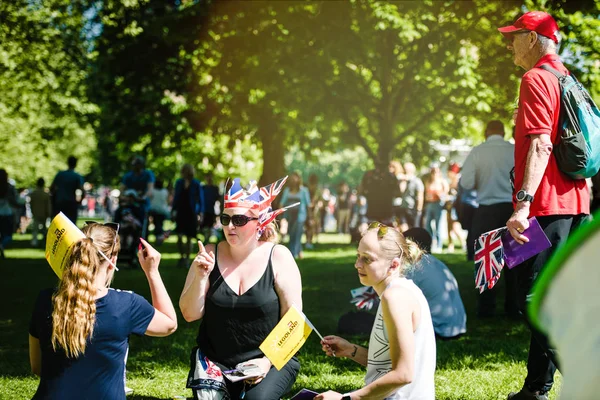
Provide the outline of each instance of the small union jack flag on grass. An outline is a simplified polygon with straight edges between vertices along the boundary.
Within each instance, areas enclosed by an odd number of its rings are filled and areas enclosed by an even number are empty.
[[[350,302],[356,305],[357,308],[360,309],[371,310],[374,305],[378,304],[379,300],[379,296],[372,287],[361,287],[361,288],[350,290],[353,297]]]
[[[500,228],[483,234],[475,241],[475,253],[474,260],[476,268],[475,279],[476,288],[482,293],[484,290],[493,288],[499,279],[502,270],[504,266],[504,250],[502,242],[502,236],[507,228]]]

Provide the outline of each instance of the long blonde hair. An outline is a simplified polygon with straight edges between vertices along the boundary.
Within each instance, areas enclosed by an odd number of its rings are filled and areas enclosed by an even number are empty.
[[[93,335],[96,313],[95,297],[98,292],[94,281],[104,259],[98,254],[101,250],[109,259],[120,250],[119,238],[114,230],[101,224],[86,225],[82,230],[87,237],[74,244],[56,292],[52,298],[53,305],[52,320],[52,345],[55,352],[61,347],[68,358],[76,358],[85,353],[87,341]]]

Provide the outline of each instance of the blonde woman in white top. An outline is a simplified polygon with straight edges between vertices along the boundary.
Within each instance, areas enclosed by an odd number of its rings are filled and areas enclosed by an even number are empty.
[[[322,340],[323,349],[328,356],[347,357],[367,367],[365,386],[358,390],[345,394],[329,391],[314,397],[319,400],[395,399],[426,400],[435,400],[434,378],[436,355],[435,335],[428,304],[420,289],[411,281],[403,277],[406,268],[416,263],[421,255],[421,251],[415,243],[406,240],[401,233],[394,229],[376,222],[371,224],[359,244],[355,266],[362,284],[374,288],[381,300],[371,335],[368,349],[351,343],[338,336],[327,336]]]

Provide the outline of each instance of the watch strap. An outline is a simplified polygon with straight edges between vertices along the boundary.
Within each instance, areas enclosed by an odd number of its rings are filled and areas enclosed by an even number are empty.
[[[518,192],[517,193],[517,200],[518,202],[522,202],[526,201],[533,202],[534,197],[523,189],[522,189]],[[520,192],[521,193],[523,194],[521,199],[518,198],[522,196],[519,196]]]

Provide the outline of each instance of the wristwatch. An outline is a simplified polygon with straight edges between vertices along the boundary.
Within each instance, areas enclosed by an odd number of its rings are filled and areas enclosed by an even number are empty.
[[[534,197],[530,194],[528,193],[524,190],[521,190],[517,192],[516,197],[517,201],[520,202],[526,201],[533,202]]]
[[[340,399],[343,400],[352,400],[350,395],[345,395]]]

